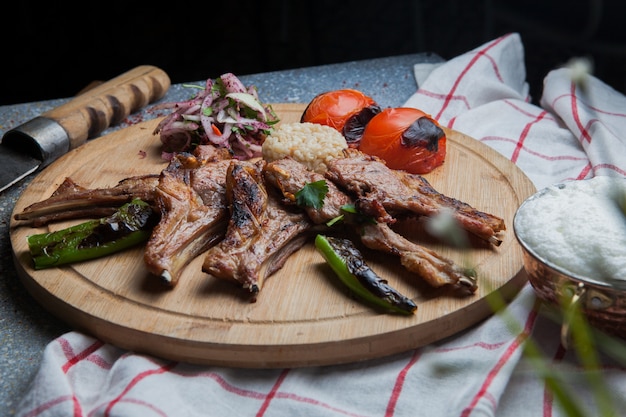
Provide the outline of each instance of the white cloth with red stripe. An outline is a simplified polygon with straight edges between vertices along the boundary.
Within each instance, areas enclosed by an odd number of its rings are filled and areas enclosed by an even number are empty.
[[[575,353],[560,346],[560,325],[547,317],[528,284],[504,311],[457,335],[425,347],[389,357],[346,365],[290,369],[260,370],[202,366],[173,362],[125,351],[75,331],[52,341],[46,348],[40,369],[18,406],[17,416],[258,416],[357,417],[474,416],[566,416],[523,351],[523,345],[529,341],[539,346],[552,373],[562,376],[571,395],[591,415],[599,415],[592,386]],[[525,77],[524,50],[519,34],[510,34],[487,43],[433,69],[405,105],[417,107],[438,119],[440,123],[486,143],[518,165],[539,188],[568,179],[580,179],[598,175],[622,175],[626,174],[626,98],[593,76],[586,79],[584,95],[572,81],[568,69],[556,69],[546,76],[541,106],[531,104]],[[601,356],[603,374],[615,410],[626,410],[626,364]]]

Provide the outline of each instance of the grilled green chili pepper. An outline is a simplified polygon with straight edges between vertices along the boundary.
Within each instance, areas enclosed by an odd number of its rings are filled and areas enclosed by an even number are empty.
[[[58,231],[28,236],[27,240],[30,252],[33,258],[35,269],[42,269],[102,257],[122,250],[146,241],[150,237],[151,230],[156,223],[155,214],[149,204],[139,199],[135,199],[121,207],[109,217],[87,221]]]
[[[359,251],[350,240],[321,235],[316,235],[315,246],[343,283],[356,295],[366,301],[389,311],[405,314],[413,314],[417,308],[416,304],[409,298],[401,294],[380,277],[367,265]]]

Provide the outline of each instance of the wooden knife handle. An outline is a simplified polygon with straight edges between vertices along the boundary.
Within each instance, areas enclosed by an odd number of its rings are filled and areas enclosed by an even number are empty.
[[[77,96],[67,103],[40,115],[55,121],[64,128],[68,135],[70,149],[78,147],[107,128],[121,122],[129,115],[139,110],[148,104],[162,98],[169,88],[171,83],[167,74],[162,70],[154,66],[144,65],[135,68],[93,88]]]

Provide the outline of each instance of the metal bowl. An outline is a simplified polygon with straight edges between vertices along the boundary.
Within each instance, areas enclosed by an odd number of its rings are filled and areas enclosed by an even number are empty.
[[[516,212],[513,223],[514,233],[523,250],[523,260],[525,269],[529,277],[529,281],[539,298],[562,312],[569,308],[579,307],[589,324],[609,334],[626,339],[626,279],[609,280],[580,275],[572,272],[548,260],[545,256],[541,256],[532,245],[523,238],[524,227],[532,227],[532,223],[524,225],[520,221],[520,214],[525,210],[530,202],[542,198],[549,190],[544,189],[539,191],[522,203]],[[562,326],[562,341],[565,346],[569,337],[570,324],[564,320]],[[554,187],[565,189],[568,183],[562,183],[549,188],[554,191]],[[626,181],[626,178],[616,178],[612,181]],[[564,206],[564,214],[568,210]]]

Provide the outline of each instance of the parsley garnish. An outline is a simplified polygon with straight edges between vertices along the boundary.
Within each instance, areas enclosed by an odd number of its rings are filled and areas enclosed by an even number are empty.
[[[345,220],[350,223],[355,224],[367,223],[376,224],[376,220],[373,216],[363,214],[359,212],[354,204],[346,204],[341,206],[341,210],[342,214],[336,217],[334,223],[340,220]]]
[[[304,207],[312,207],[319,210],[324,204],[324,199],[329,190],[328,186],[325,180],[320,180],[310,183],[308,183],[295,194],[297,205]]]

